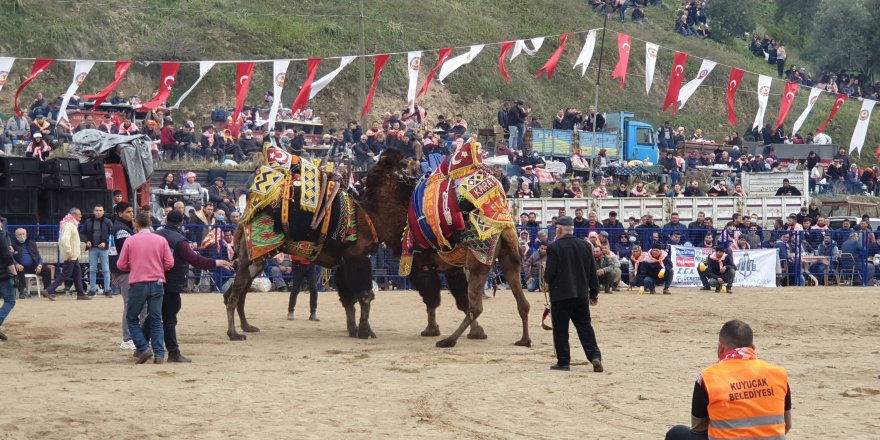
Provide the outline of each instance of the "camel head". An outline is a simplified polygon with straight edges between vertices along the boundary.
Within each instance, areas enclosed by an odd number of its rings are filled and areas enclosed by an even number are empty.
[[[363,207],[373,219],[381,241],[393,249],[396,255],[400,254],[401,238],[413,192],[420,176],[418,163],[404,157],[402,152],[398,150],[386,150],[382,154],[378,162],[370,171],[367,177]]]

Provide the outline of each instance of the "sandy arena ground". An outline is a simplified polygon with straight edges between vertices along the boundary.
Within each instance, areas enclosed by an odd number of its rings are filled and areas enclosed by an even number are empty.
[[[735,295],[700,293],[692,289],[677,289],[672,296],[603,295],[592,315],[607,372],[593,374],[572,331],[573,352],[577,361],[570,373],[550,372],[553,355],[551,333],[539,328],[543,297],[530,293],[533,348],[513,347],[520,331],[513,298],[505,292],[486,302],[482,323],[490,339],[482,341],[462,339],[454,349],[435,349],[435,339],[418,336],[425,323],[424,308],[416,292],[380,292],[375,302],[371,323],[379,338],[367,341],[346,337],[343,311],[334,293],[320,294],[319,323],[306,321],[305,310],[298,310],[296,321],[286,321],[286,293],[251,294],[248,301],[250,321],[263,330],[242,342],[228,342],[222,297],[215,294],[186,295],[178,332],[184,353],[195,359],[193,364],[135,365],[128,352],[119,351],[121,298],[97,298],[89,303],[64,297],[55,302],[31,299],[19,302],[3,329],[12,340],[0,344],[0,439],[261,439],[306,438],[532,439],[541,438],[613,439],[658,439],[673,424],[688,423],[693,380],[700,369],[714,360],[718,330],[724,321],[739,317],[754,326],[759,357],[787,368],[793,392],[794,426],[789,439],[877,439],[880,431],[880,306],[880,293],[875,289],[843,288],[766,289],[739,289]],[[461,317],[446,293],[438,315],[444,335],[450,333]]]

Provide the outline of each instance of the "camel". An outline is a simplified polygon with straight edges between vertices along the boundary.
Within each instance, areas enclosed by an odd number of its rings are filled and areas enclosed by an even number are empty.
[[[417,180],[414,162],[405,159],[399,150],[387,150],[367,176],[365,198],[357,207],[357,242],[341,245],[325,246],[314,262],[323,267],[337,267],[336,283],[340,299],[346,312],[348,333],[350,337],[376,338],[369,324],[370,305],[373,298],[370,261],[368,257],[382,242],[399,258],[403,251],[402,236],[407,224],[407,214]],[[427,309],[428,325],[420,334],[427,337],[440,336],[440,330],[436,320],[436,310],[441,301],[439,272],[443,272],[458,308],[465,313],[465,317],[454,333],[435,344],[439,347],[453,347],[467,328],[471,328],[468,339],[484,339],[488,336],[476,320],[482,312],[482,291],[491,268],[469,255],[463,267],[456,267],[447,263],[434,251],[415,253],[409,278],[422,297]],[[248,253],[241,225],[235,231],[235,253],[239,264],[234,282],[223,297],[227,307],[228,335],[231,340],[242,340],[246,338],[235,331],[234,314],[237,309],[243,332],[259,332],[257,328],[249,324],[244,313],[245,298],[253,279],[265,270],[265,257],[251,260]],[[522,336],[515,345],[531,347],[527,323],[529,307],[520,282],[521,256],[516,232],[512,227],[502,230],[497,257],[514,294],[523,326]],[[355,302],[361,305],[360,323],[355,325]]]

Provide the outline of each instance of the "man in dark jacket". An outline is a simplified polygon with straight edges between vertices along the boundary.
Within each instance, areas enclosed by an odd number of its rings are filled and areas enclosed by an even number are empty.
[[[497,115],[497,121],[499,125],[507,133],[509,123],[508,120],[508,115],[510,108],[509,103],[504,102],[501,109]]]
[[[113,221],[108,218],[102,205],[98,204],[93,209],[93,217],[86,220],[81,224],[79,232],[81,242],[85,243],[89,258],[89,295],[93,296],[97,295],[97,267],[100,262],[103,275],[103,287],[105,296],[111,297],[109,257],[109,239],[113,226]]]
[[[521,150],[524,148],[523,141],[525,133],[525,122],[527,117],[531,110],[524,108],[523,101],[517,100],[514,107],[509,110],[507,119],[509,134],[508,146],[511,151]]]
[[[727,293],[732,293],[732,285],[734,281],[736,272],[736,266],[731,254],[726,252],[724,246],[716,246],[714,250],[714,254],[709,255],[700,266],[698,272],[702,285],[702,290],[711,290],[709,279],[716,281],[715,291],[719,293],[725,284]]]
[[[125,310],[127,309],[129,285],[129,273],[120,271],[117,267],[118,253],[122,248],[125,241],[134,234],[133,220],[134,216],[134,210],[132,205],[127,202],[119,202],[114,206],[115,216],[115,220],[110,234],[114,237],[115,247],[115,251],[110,260],[110,267],[112,274],[112,283],[119,291],[123,299],[122,334],[122,342],[119,347],[122,349],[134,350],[135,346],[130,335],[125,314]],[[141,312],[140,318],[142,322],[146,317],[146,307]]]
[[[650,294],[655,294],[655,285],[662,281],[664,285],[663,294],[666,295],[670,294],[669,288],[671,284],[673,276],[673,269],[670,258],[670,254],[663,249],[663,245],[659,243],[655,243],[650,251],[645,255],[645,259],[640,262],[638,268],[638,273],[636,279],[636,285],[642,286],[649,291]]]
[[[360,136],[359,142],[355,143],[352,148],[354,153],[357,164],[364,165],[368,165],[375,162],[375,158],[381,153],[380,149],[369,142],[369,138],[365,133]]]
[[[217,176],[214,180],[214,185],[208,188],[209,201],[214,204],[216,209],[221,209],[228,214],[234,210],[233,195],[225,186],[225,178]]]
[[[14,258],[18,275],[18,289],[20,298],[25,298],[27,295],[27,287],[25,279],[25,274],[33,274],[41,276],[43,289],[47,287],[51,284],[50,270],[46,267],[44,271],[43,262],[35,241],[29,239],[25,229],[20,228],[15,231],[15,240],[11,243]]]
[[[193,251],[186,237],[180,229],[183,222],[183,215],[177,211],[170,211],[166,218],[166,226],[156,233],[166,239],[172,250],[174,261],[173,267],[165,273],[166,281],[162,306],[162,322],[164,330],[164,342],[168,355],[167,362],[190,363],[191,359],[181,354],[176,334],[177,315],[181,308],[181,293],[185,290],[187,282],[186,277],[191,265],[200,270],[209,270],[219,267],[232,270],[233,264],[225,260],[213,260],[200,256]]]
[[[14,280],[18,275],[17,269],[12,255],[9,251],[9,244],[6,233],[5,226],[0,233],[0,295],[4,302],[2,307],[0,307],[0,327],[4,323],[16,303],[16,293]],[[0,330],[0,340],[6,341],[9,338]]]
[[[601,355],[591,323],[589,305],[598,306],[599,287],[595,262],[590,244],[573,236],[574,223],[572,217],[562,216],[556,222],[556,240],[548,248],[544,280],[550,287],[551,314],[553,327],[554,344],[557,361],[550,369],[566,371],[570,370],[569,325],[570,320],[574,324],[587,358],[591,363],[595,372],[603,372]]]

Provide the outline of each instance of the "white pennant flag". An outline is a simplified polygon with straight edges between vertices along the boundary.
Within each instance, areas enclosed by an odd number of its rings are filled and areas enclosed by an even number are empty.
[[[339,67],[312,83],[312,87],[310,92],[309,99],[312,99],[336,77],[343,69],[357,58],[356,56],[346,56],[341,58]]]
[[[791,134],[798,134],[798,130],[802,127],[822,92],[822,90],[818,88],[811,88],[807,106],[795,122],[792,129]]]
[[[693,79],[680,88],[679,93],[678,100],[680,103],[679,109],[683,108],[686,103],[705,79],[711,72],[717,64],[716,62],[704,59],[701,64],[698,75]]]
[[[199,63],[200,77],[191,85],[189,89],[184,92],[179,98],[177,102],[170,109],[178,109],[185,98],[189,95],[216,63],[215,61],[203,61]]]
[[[289,66],[290,60],[273,60],[273,99],[268,118],[269,130],[274,130],[277,114],[281,105],[281,97],[286,80],[286,72]]]
[[[538,51],[542,45],[544,41],[544,37],[540,37],[536,38],[533,38],[530,40],[534,48],[535,49],[529,49],[525,41],[526,40],[517,40],[515,44],[511,54],[510,61],[512,61],[523,51],[530,56],[534,56]]]
[[[0,91],[6,85],[9,73],[16,58],[6,57],[0,57]]]
[[[460,67],[473,61],[478,54],[482,51],[485,45],[481,44],[471,46],[468,52],[459,55],[449,59],[442,65],[438,74],[438,81],[443,84],[444,79]]]
[[[60,107],[59,116],[59,120],[63,119],[69,121],[66,111],[67,106],[72,96],[85,80],[88,74],[95,64],[95,61],[82,61],[76,61],[73,75],[73,79],[71,83],[63,96],[62,102]]]
[[[650,94],[650,90],[653,82],[653,78],[655,70],[658,52],[659,52],[659,45],[650,42],[646,42],[646,93]]]
[[[420,65],[422,52],[420,51],[408,52],[408,63],[407,67],[409,76],[409,83],[407,99],[411,111],[414,110]]]
[[[772,78],[764,75],[759,75],[758,84],[758,93],[757,91],[759,107],[752,128],[762,128],[772,82]]]
[[[876,101],[864,99],[862,105],[853,134],[850,145],[849,152],[858,151],[859,155],[863,146],[872,114]]]
[[[596,30],[590,30],[588,34],[584,45],[573,67],[575,70],[580,64],[582,67],[582,77],[584,76],[588,68],[595,50],[596,36]]]

